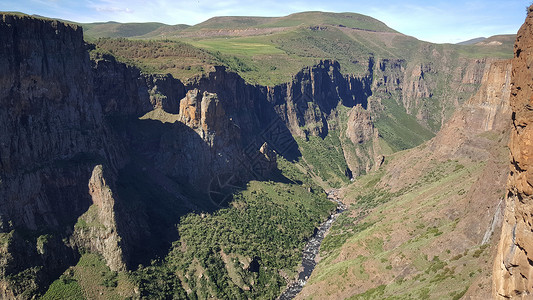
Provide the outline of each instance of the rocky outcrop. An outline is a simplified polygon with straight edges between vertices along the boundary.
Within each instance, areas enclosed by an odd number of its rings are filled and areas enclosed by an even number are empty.
[[[109,267],[114,271],[122,271],[126,270],[125,256],[123,252],[126,248],[120,246],[124,243],[127,236],[121,235],[117,227],[115,203],[118,195],[114,195],[110,185],[114,181],[108,176],[104,176],[103,165],[96,165],[94,169],[88,185],[93,204],[79,219],[74,227],[75,231],[71,238],[73,242],[86,251],[102,254]]]
[[[420,101],[424,98],[428,98],[432,97],[432,93],[429,90],[427,81],[425,79],[425,74],[432,71],[431,68],[431,64],[421,64],[414,67],[412,70],[411,74],[406,74],[405,77],[409,83],[403,90],[403,96],[402,98],[404,107],[408,113],[414,113],[415,108],[420,106]]]
[[[360,144],[365,143],[372,140],[374,136],[376,130],[372,121],[371,114],[360,106],[355,106],[350,112],[348,116],[348,120],[346,132],[346,136],[350,139],[353,144]]]
[[[200,138],[203,145],[199,147],[191,144],[194,139],[188,137],[189,141],[183,140],[183,144],[178,144],[179,151],[187,153],[190,157],[175,158],[171,160],[174,169],[168,172],[182,178],[188,178],[190,184],[197,187],[208,188],[204,184],[209,182],[213,177],[223,173],[238,174],[240,166],[247,161],[243,154],[240,128],[225,111],[225,106],[215,93],[201,92],[197,89],[189,90],[185,98],[180,101],[179,121],[193,130]],[[161,164],[168,164],[169,160],[164,153],[160,160]],[[171,138],[164,143],[176,143]],[[258,153],[259,145],[254,150]],[[202,155],[202,157],[193,157],[196,155]],[[202,147],[206,151],[199,151]],[[246,180],[246,176],[243,176],[242,180]]]
[[[368,104],[368,97],[372,94],[371,89],[372,76],[359,77],[341,75],[339,62],[326,60],[313,67],[305,68],[295,76],[291,82],[276,86],[268,90],[268,100],[275,105],[276,112],[285,123],[293,135],[303,137],[310,135],[323,137],[327,135],[329,127],[328,119],[339,104],[349,107],[359,104],[366,109]]]
[[[475,160],[487,160],[489,155],[487,151],[490,147],[483,140],[479,138],[479,135],[485,132],[493,131],[498,133],[507,132],[508,123],[511,113],[509,105],[509,100],[511,85],[511,61],[501,61],[492,63],[483,77],[480,88],[477,93],[464,103],[463,107],[454,114],[437,135],[429,144],[430,149],[440,156],[454,159],[460,157],[469,157]]]
[[[374,89],[379,89],[381,93],[389,94],[390,95],[394,94],[398,91],[401,91],[403,87],[403,80],[405,69],[406,61],[402,59],[382,59],[377,62],[376,67],[373,71],[375,76],[377,80],[373,81]]]
[[[343,144],[343,151],[346,162],[351,173],[351,178],[378,168],[381,164],[383,159],[381,151],[379,147],[379,131],[374,125],[371,111],[364,109],[361,105],[357,105],[350,110],[348,114],[348,118],[344,134],[352,144]]]
[[[511,83],[511,96],[510,100],[512,111],[511,139],[509,145],[511,157],[510,170],[507,186],[507,192],[505,213],[498,250],[494,265],[493,280],[493,296],[498,299],[519,298],[528,299],[533,292],[533,219],[531,215],[533,208],[533,174],[531,150],[532,151],[533,128],[530,123],[533,122],[533,116],[531,105],[533,95],[531,63],[533,56],[533,5],[528,8],[528,16],[518,33],[515,45],[515,56],[512,62],[513,67]]]

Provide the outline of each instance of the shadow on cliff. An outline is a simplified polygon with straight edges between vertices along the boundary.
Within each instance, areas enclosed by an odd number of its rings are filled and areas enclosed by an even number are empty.
[[[277,102],[282,101],[284,90],[249,84],[239,74],[229,71],[224,66],[217,66],[214,71],[203,77],[198,78],[186,86],[188,90],[197,89],[215,94],[223,103],[224,109],[227,115],[239,128],[241,137],[241,146],[245,153],[250,148],[259,148],[265,142],[281,156],[290,161],[295,161],[302,156],[288,126],[286,113],[280,110]]]
[[[24,205],[25,212],[16,219],[9,219],[4,217],[10,213],[17,216],[17,212],[9,212],[10,207],[3,202],[0,211],[0,236],[12,235],[6,244],[7,249],[17,249],[6,256],[6,260],[3,266],[3,274],[12,278],[26,278],[22,282],[28,286],[19,286],[23,291],[34,292],[45,292],[47,287],[54,279],[59,277],[69,266],[76,264],[80,256],[78,249],[67,242],[79,217],[88,210],[92,203],[91,197],[87,191],[87,184],[91,177],[92,170],[95,164],[101,164],[104,159],[93,153],[79,153],[70,157],[56,160],[44,164],[38,169],[33,170],[34,173],[26,173],[24,181],[7,181],[7,185],[15,190],[29,186],[17,186],[32,179],[31,190],[38,190],[35,203]],[[3,197],[3,192],[0,188],[0,198],[4,201],[11,199]],[[13,282],[15,293],[17,290],[17,282]],[[33,280],[35,284],[30,287],[28,283]]]
[[[176,226],[181,217],[189,213],[212,213],[221,208],[227,207],[231,201],[233,193],[245,188],[249,180],[269,180],[288,183],[292,182],[275,169],[266,172],[264,168],[255,169],[257,165],[253,158],[245,155],[245,149],[241,149],[232,156],[225,156],[211,147],[197,132],[180,122],[166,123],[156,120],[119,117],[114,117],[110,122],[115,131],[121,136],[130,158],[129,163],[119,170],[116,185],[116,193],[120,201],[115,208],[118,234],[124,238],[128,269],[134,269],[139,264],[148,265],[152,259],[164,257],[172,245],[179,237]],[[293,155],[297,146],[295,142],[288,145],[286,153]]]

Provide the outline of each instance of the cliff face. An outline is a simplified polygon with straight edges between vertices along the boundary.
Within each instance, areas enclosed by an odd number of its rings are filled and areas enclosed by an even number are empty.
[[[419,123],[435,133],[447,122],[453,113],[460,108],[465,101],[479,89],[483,77],[491,64],[496,59],[470,59],[464,58],[456,59],[450,51],[446,51],[434,45],[426,45],[413,54],[413,58],[408,61],[404,59],[391,59],[377,58],[369,64],[374,79],[372,83],[372,93],[377,102],[369,104],[376,110],[382,109],[380,104],[382,99],[390,99],[401,105],[406,112],[416,118]]]
[[[347,223],[360,224],[372,223],[371,227],[363,233],[349,233],[340,229],[347,225],[332,227],[333,237],[345,233],[348,237],[338,249],[321,252],[322,258],[302,291],[296,298],[344,299],[355,296],[381,299],[417,295],[424,298],[446,299],[460,294],[463,299],[491,299],[491,266],[486,262],[492,259],[498,236],[497,231],[502,221],[504,186],[507,176],[507,159],[506,146],[511,115],[509,104],[512,71],[511,60],[492,62],[483,77],[480,89],[457,110],[434,138],[418,147],[397,153],[387,158],[387,163],[381,166],[379,171],[360,178],[355,178],[354,184],[342,190],[344,201],[354,210],[352,215],[347,214]],[[350,112],[349,124],[355,133],[346,132],[353,143],[363,143],[372,139],[380,131],[371,127],[372,119],[368,112],[357,108]],[[422,257],[432,257],[454,271],[454,275],[442,280],[442,273],[416,267]],[[374,204],[364,217],[364,205],[368,205],[365,199],[379,199],[379,193],[389,194],[386,204]],[[377,250],[365,246],[377,241],[384,241]],[[439,229],[436,235],[426,233],[429,228]],[[401,283],[389,284],[401,277]],[[424,239],[423,246],[416,245],[420,240]],[[388,258],[384,265],[382,257]],[[342,272],[347,269],[356,272]]]
[[[0,177],[0,298],[27,298],[44,287],[78,259],[80,249],[102,254],[111,270],[125,270],[157,255],[157,251],[167,248],[177,237],[174,224],[185,213],[200,209],[207,210],[227,204],[218,187],[213,185],[223,178],[231,178],[231,184],[241,184],[251,179],[267,179],[276,168],[276,153],[290,160],[301,156],[293,135],[324,135],[335,126],[336,108],[339,104],[359,108],[352,118],[365,114],[366,99],[370,93],[369,78],[342,77],[338,63],[327,61],[299,73],[292,82],[271,88],[247,84],[241,77],[220,67],[186,86],[170,76],[147,75],[106,55],[96,55],[91,59],[80,28],[58,22],[1,14],[0,33]],[[194,193],[205,194],[212,204],[194,202]],[[372,127],[369,119],[363,125]],[[354,140],[359,133],[351,132]]]
[[[533,244],[532,217],[533,189],[532,158],[531,154],[532,146],[533,127],[529,124],[533,119],[533,114],[531,108],[533,96],[531,61],[533,57],[533,5],[528,8],[528,16],[518,33],[515,45],[515,56],[512,62],[513,70],[511,95],[512,121],[511,139],[509,145],[511,157],[510,170],[507,186],[507,193],[505,214],[498,251],[494,265],[493,280],[494,291],[493,296],[500,299],[507,298],[528,298],[533,292]]]
[[[295,76],[291,82],[277,86],[269,90],[268,97],[270,102],[274,103],[276,111],[285,122],[294,136],[305,137],[309,135],[325,137],[328,132],[328,119],[339,104],[350,107],[360,104],[366,109],[368,102],[367,98],[371,95],[371,77],[367,76],[362,78],[341,75],[340,66],[337,62],[323,61],[314,67],[305,68]]]
[[[139,115],[144,113],[150,110],[154,107],[159,107],[170,113],[177,113],[179,109],[179,100],[185,96],[185,87],[180,81],[169,76],[163,75],[150,75],[142,74],[137,68],[117,62],[112,56],[104,55],[98,55],[91,60],[93,72],[95,91],[95,97],[101,105],[104,114],[116,116]]]
[[[46,229],[62,227],[72,222],[88,208],[91,196],[87,193],[87,183],[91,173],[91,163],[101,155],[103,126],[101,107],[92,100],[94,93],[92,82],[93,78],[81,28],[60,23],[6,15],[1,15],[0,29],[1,35],[0,58],[1,62],[0,123],[0,202],[0,214],[5,223],[2,229],[4,251],[9,253],[0,266],[1,286],[0,295],[8,298],[27,291],[28,295],[38,286],[39,282],[6,282],[6,276],[24,272],[37,278],[38,266],[46,266],[46,272],[53,276],[63,271],[63,266],[73,263],[77,255],[71,244],[62,242],[62,235],[45,236]],[[34,231],[33,238],[23,237],[18,229]]]
[[[481,133],[492,131],[500,133],[507,132],[508,120],[511,114],[509,103],[509,99],[511,84],[511,61],[492,62],[482,79],[480,88],[477,93],[464,103],[463,107],[452,116],[433,140],[429,144],[430,149],[439,155],[452,158],[459,157],[470,157],[474,159],[483,160],[488,159],[488,153],[484,143],[479,137]]]
[[[493,211],[499,200],[499,195],[488,201],[483,195],[488,195],[490,191],[497,195],[498,184],[506,174],[503,169],[502,152],[505,147],[506,136],[508,132],[509,120],[511,113],[509,106],[509,92],[511,88],[511,62],[507,60],[492,63],[483,77],[480,88],[477,93],[466,101],[461,108],[455,113],[434,138],[421,147],[411,150],[409,159],[398,161],[388,168],[389,175],[386,185],[398,190],[407,186],[422,177],[425,168],[434,161],[458,160],[473,163],[486,162],[487,176],[481,176],[478,183],[474,185],[472,191],[477,186],[486,186],[485,192],[476,189],[476,195],[468,195],[476,201],[471,201],[470,205],[483,210],[484,204],[490,208],[490,212],[484,217],[493,215]],[[487,221],[467,225],[477,236],[482,234],[482,227]],[[405,175],[405,170],[410,170]],[[491,183],[489,188],[487,182]]]
[[[70,187],[74,190],[80,187],[72,180],[61,180],[52,174],[54,166],[78,153],[99,149],[100,143],[97,137],[102,131],[102,116],[100,107],[90,100],[93,94],[92,85],[86,83],[92,81],[92,74],[87,53],[83,39],[81,28],[67,26],[62,23],[20,19],[16,17],[3,15],[4,21],[0,24],[2,32],[1,60],[2,86],[0,101],[2,109],[0,113],[1,165],[3,178],[0,192],[5,204],[1,206],[2,213],[13,217],[14,222],[32,229],[45,225],[58,225],[62,218],[45,212],[78,212],[84,209],[83,200],[76,202],[66,199],[55,199],[51,202],[42,187],[54,185],[58,188]],[[70,171],[81,178],[85,170],[75,168]]]
[[[124,270],[130,260],[129,246],[143,237],[143,231],[125,226],[132,219],[118,209],[123,205],[116,191],[111,192],[119,172],[130,160],[130,156],[113,123],[107,122],[110,116],[137,116],[156,107],[178,112],[180,98],[185,95],[184,85],[179,81],[163,76],[143,76],[138,70],[117,62],[113,59],[96,59],[91,63],[81,28],[59,22],[2,14],[0,25],[1,39],[0,54],[0,108],[0,214],[3,258],[0,263],[0,296],[9,298],[29,296],[74,263],[79,255],[78,248],[88,249],[102,254],[113,270]],[[102,224],[107,230],[73,225],[88,223]],[[89,213],[91,205],[96,207],[94,216]],[[25,280],[8,280],[20,276]],[[134,225],[142,223],[140,218]]]
[[[294,138],[306,139],[311,136],[324,138],[332,130],[340,129],[345,130],[344,118],[339,118],[338,107],[359,108],[352,118],[365,114],[368,122],[361,123],[365,130],[373,130],[368,107],[368,99],[371,94],[372,75],[360,77],[342,75],[340,66],[337,62],[326,60],[313,67],[307,67],[293,77],[290,82],[272,87],[257,86],[248,84],[235,73],[228,72],[222,67],[217,67],[215,71],[187,86],[188,89],[196,89],[217,95],[227,117],[240,131],[240,139],[233,139],[240,142],[246,153],[250,150],[256,151],[265,141],[274,151],[292,161],[301,156]],[[361,159],[365,164],[356,163],[355,150],[345,149],[347,164],[357,174],[368,170],[367,165],[372,165],[374,155],[361,152]],[[356,135],[361,127],[355,126],[355,120],[351,120],[347,134]]]

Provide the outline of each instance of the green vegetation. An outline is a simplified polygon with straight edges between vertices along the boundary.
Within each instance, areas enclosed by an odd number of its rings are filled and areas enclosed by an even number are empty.
[[[134,37],[148,37],[157,38],[166,35],[167,32],[172,31],[177,32],[190,27],[187,25],[176,25],[172,26],[161,23],[154,22],[142,23],[127,23],[108,22],[104,23],[97,23],[81,24],[84,30],[84,34],[88,39],[107,38]]]
[[[185,81],[190,77],[206,73],[211,66],[216,65],[223,64],[212,54],[205,50],[200,49],[186,43],[175,40],[153,40],[149,41],[135,40],[131,40],[123,38],[112,39],[108,38],[101,38],[94,41],[93,42],[97,48],[90,53],[93,59],[100,55],[110,54],[122,62],[139,67],[143,72],[150,73],[171,73],[174,77]]]
[[[380,135],[383,139],[394,152],[412,148],[419,145],[435,135],[429,130],[420,125],[414,117],[406,113],[404,108],[396,103],[393,99],[384,99],[386,110],[377,120],[375,124],[376,128],[378,128]]]
[[[43,234],[45,235],[41,235],[37,238],[36,247],[38,252],[42,254],[43,252],[44,254],[44,249],[46,245],[47,244],[48,244],[51,238],[51,235],[49,234]]]
[[[483,58],[492,57],[504,59],[508,59],[512,58],[513,46],[515,38],[514,36],[509,36],[512,37],[512,41],[505,42],[501,45],[488,46],[472,45],[468,45],[457,48],[460,54],[466,57],[471,58]]]
[[[287,16],[274,18],[256,17],[215,17],[190,28],[186,31],[192,31],[210,29],[214,29],[255,28],[266,28],[308,26],[319,24],[341,26],[345,27],[387,32],[396,32],[383,23],[373,18],[363,15],[355,13],[334,13],[311,11],[292,14]]]
[[[35,283],[35,279],[41,270],[43,266],[35,266],[23,270],[15,274],[10,274],[5,276],[5,280],[8,284],[10,286],[15,290],[22,291],[20,295],[21,298],[29,298],[36,294],[38,288]]]
[[[81,229],[86,230],[92,228],[101,228],[105,227],[101,223],[98,216],[98,207],[94,204],[89,207],[89,208],[83,215],[79,217],[75,225],[74,226],[75,229]]]
[[[164,24],[155,22],[143,23],[127,23],[107,22],[105,23],[100,23],[82,24],[84,31],[85,36],[89,38],[98,38],[102,37],[115,38],[126,37],[141,36],[148,33],[152,32],[166,25]]]
[[[457,247],[435,247],[431,245],[446,245],[455,238],[457,224],[459,219],[451,219],[438,213],[462,202],[465,195],[460,195],[456,191],[468,189],[482,172],[484,164],[453,160],[438,161],[434,160],[419,165],[421,173],[409,181],[390,185],[394,178],[390,178],[387,169],[391,164],[397,164],[407,157],[405,152],[400,152],[388,158],[389,162],[378,171],[357,178],[353,185],[347,188],[345,199],[350,207],[332,226],[321,247],[321,260],[308,283],[307,291],[318,291],[315,297],[341,298],[349,296],[351,291],[360,286],[357,293],[348,299],[457,299],[464,295],[473,282],[490,273],[490,265],[484,262],[490,258],[486,245],[467,248]],[[485,266],[482,271],[478,266]],[[417,151],[425,151],[422,147]]]
[[[134,294],[134,283],[130,274],[111,271],[107,266],[101,256],[96,254],[86,253],[81,256],[77,265],[66,270],[60,277],[51,284],[47,292],[40,298],[53,300],[60,299],[125,299],[131,298]]]
[[[355,220],[347,214],[342,214],[333,225],[330,230],[328,234],[324,239],[321,245],[320,250],[326,252],[326,253],[338,248],[339,248],[345,243],[347,239],[358,233],[363,231],[373,226],[375,223],[369,223],[365,222],[359,223],[355,222]]]
[[[386,285],[381,285],[377,287],[370,289],[363,293],[355,295],[349,298],[351,300],[362,299],[360,300],[367,299],[378,299],[383,297],[385,288],[386,288]]]
[[[55,300],[64,299],[81,300],[86,299],[83,295],[82,290],[76,279],[71,276],[64,274],[57,280],[52,283],[49,288],[47,292],[43,295],[41,299],[46,300]]]
[[[351,181],[350,179],[345,173],[348,167],[344,158],[343,150],[340,141],[336,132],[329,132],[329,134],[323,139],[319,137],[311,136],[306,140],[295,138],[298,144],[303,157],[301,163],[308,167],[308,172],[318,177],[323,181],[328,183],[332,187],[339,187]]]
[[[300,185],[269,182],[249,182],[247,189],[236,195],[230,208],[222,209],[211,214],[190,214],[183,217],[178,225],[180,240],[174,244],[172,249],[166,258],[136,272],[136,282],[140,283],[142,295],[149,298],[183,294],[183,290],[189,289],[188,298],[202,298],[211,297],[236,299],[257,298],[264,299],[275,298],[285,285],[285,281],[279,273],[281,269],[291,276],[296,275],[296,268],[301,259],[301,250],[305,242],[319,223],[323,221],[335,205],[326,199],[322,192],[310,192]],[[178,278],[169,281],[169,274],[178,274]]]

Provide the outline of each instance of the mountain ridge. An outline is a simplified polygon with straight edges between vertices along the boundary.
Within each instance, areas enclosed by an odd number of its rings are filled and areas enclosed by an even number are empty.
[[[164,27],[167,32],[164,37],[170,37],[183,31],[188,32],[229,29],[238,30],[246,29],[251,30],[318,25],[333,25],[368,30],[392,32],[396,32],[377,19],[356,13],[335,13],[316,11],[310,11],[306,12],[301,12],[279,17],[226,16],[214,17],[194,25],[183,25],[185,24],[171,25],[156,22],[126,23],[122,23],[111,21],[107,22],[87,23],[79,23],[83,26],[87,27],[87,35],[92,38],[105,37],[149,37],[156,38],[161,37],[161,32],[157,33],[157,29]],[[121,31],[120,26],[126,27],[137,25],[140,30],[135,34]],[[147,30],[150,23],[155,27],[151,32]],[[176,29],[174,35],[170,29],[177,26],[181,27]],[[112,31],[114,26],[115,32]]]

